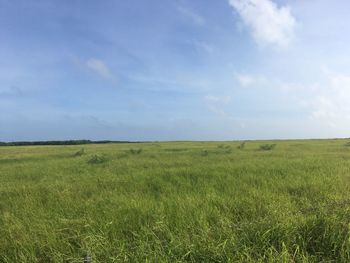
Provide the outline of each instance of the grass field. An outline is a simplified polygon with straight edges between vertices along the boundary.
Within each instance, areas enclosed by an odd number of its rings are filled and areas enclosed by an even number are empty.
[[[345,145],[348,140],[306,140],[302,141],[275,141],[276,147],[271,150],[259,149],[260,145],[271,142],[247,142],[244,149],[237,149],[241,142],[191,142],[112,144],[76,146],[48,146],[0,147],[0,262],[83,262],[83,256],[90,254],[95,262],[350,262],[350,147]]]

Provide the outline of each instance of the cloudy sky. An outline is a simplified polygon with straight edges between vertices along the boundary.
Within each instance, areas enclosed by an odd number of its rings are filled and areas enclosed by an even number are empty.
[[[140,0],[31,0],[0,0],[0,141],[66,139],[158,140],[222,140],[245,139],[350,137],[350,2],[346,0]]]

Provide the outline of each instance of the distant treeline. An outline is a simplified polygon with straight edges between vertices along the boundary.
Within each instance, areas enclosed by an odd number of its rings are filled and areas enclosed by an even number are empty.
[[[7,142],[0,142],[0,146],[19,146],[48,145],[73,145],[92,144],[98,144],[117,143],[130,143],[130,141],[117,141],[103,140],[99,141],[85,140],[64,140],[62,141],[27,141]]]

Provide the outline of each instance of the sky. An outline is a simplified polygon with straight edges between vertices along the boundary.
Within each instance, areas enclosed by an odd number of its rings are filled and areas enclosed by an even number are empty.
[[[0,0],[0,141],[85,139],[98,140],[230,140],[350,137],[350,2],[345,0],[115,0]]]

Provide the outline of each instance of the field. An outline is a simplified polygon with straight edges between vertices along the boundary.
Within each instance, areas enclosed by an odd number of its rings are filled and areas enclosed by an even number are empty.
[[[82,262],[85,255],[91,255],[94,262],[315,262],[350,262],[350,147],[346,146],[347,140],[290,140],[269,142],[249,141],[239,150],[240,142],[188,142],[103,144],[97,145],[0,147],[0,262]],[[273,149],[260,149],[260,144],[277,144]]]

